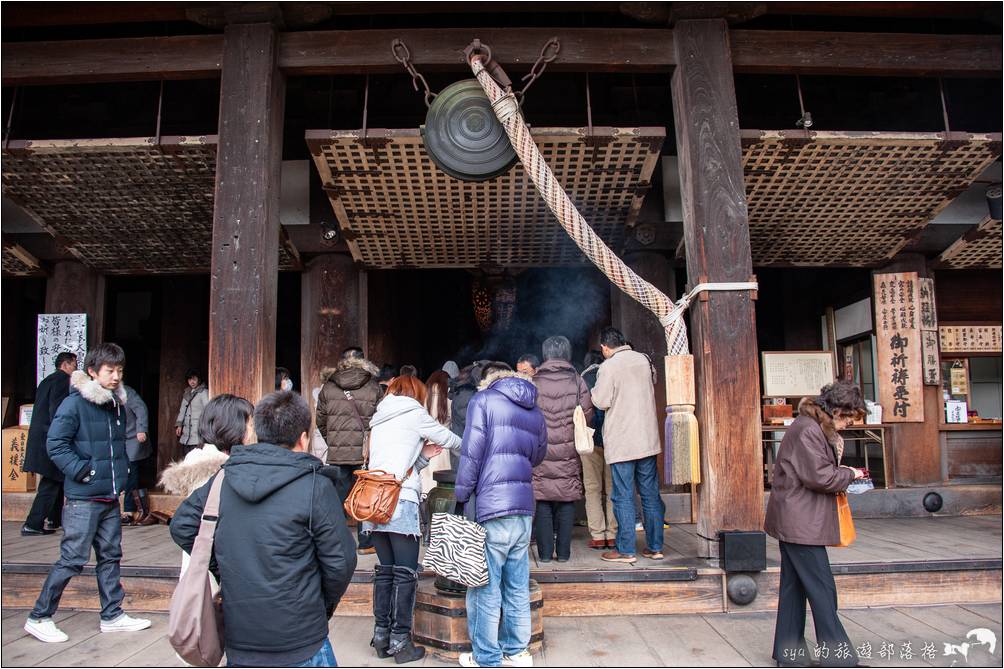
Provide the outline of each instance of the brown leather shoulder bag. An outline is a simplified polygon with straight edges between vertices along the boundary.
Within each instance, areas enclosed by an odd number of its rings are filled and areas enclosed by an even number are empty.
[[[357,478],[344,503],[345,513],[358,521],[367,521],[377,524],[384,524],[390,521],[398,502],[403,481],[399,481],[394,475],[383,470],[359,470],[354,473]],[[404,480],[408,480],[413,470],[412,466],[405,475]]]

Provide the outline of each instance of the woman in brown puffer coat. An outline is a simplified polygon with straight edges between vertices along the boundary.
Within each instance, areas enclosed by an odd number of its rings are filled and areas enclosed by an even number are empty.
[[[561,335],[544,340],[542,350],[545,361],[537,370],[533,382],[538,391],[537,403],[546,420],[548,442],[546,459],[533,470],[533,484],[536,507],[534,526],[538,557],[541,562],[549,562],[555,554],[559,562],[566,562],[570,557],[571,534],[574,523],[575,502],[584,496],[580,458],[575,448],[573,418],[576,406],[582,406],[587,425],[591,422],[593,411],[589,388],[571,364],[571,346],[569,340]]]
[[[831,654],[819,660],[825,666],[856,666],[857,657],[837,614],[837,593],[825,546],[840,544],[840,532],[836,494],[845,491],[852,481],[863,476],[862,470],[840,464],[845,444],[839,433],[854,419],[863,417],[865,409],[860,388],[852,383],[841,381],[824,387],[817,398],[804,398],[798,406],[798,416],[782,440],[774,467],[773,483],[765,516],[765,531],[778,540],[781,554],[780,580],[773,657],[779,666],[809,666],[811,657],[804,636],[807,599],[812,608],[817,644],[826,644]]]

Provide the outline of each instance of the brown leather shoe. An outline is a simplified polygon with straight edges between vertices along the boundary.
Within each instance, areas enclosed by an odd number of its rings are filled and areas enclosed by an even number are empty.
[[[608,562],[614,562],[630,564],[634,564],[637,560],[636,556],[621,554],[615,550],[613,551],[606,552],[601,555],[601,559]]]
[[[652,551],[646,548],[642,550],[641,555],[646,558],[654,560],[660,560],[664,559],[664,554],[660,551]]]
[[[151,514],[146,515],[134,524],[141,526],[146,526],[155,525],[159,523],[159,521],[157,517]]]
[[[604,539],[594,539],[590,540],[588,544],[589,548],[597,550],[602,550],[608,547],[608,542]]]

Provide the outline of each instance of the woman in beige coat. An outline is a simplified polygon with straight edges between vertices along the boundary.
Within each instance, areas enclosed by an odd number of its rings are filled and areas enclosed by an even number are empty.
[[[840,534],[836,494],[845,490],[854,479],[864,476],[863,470],[840,465],[845,443],[838,433],[853,420],[864,417],[865,409],[860,388],[850,382],[838,382],[824,387],[817,398],[804,398],[799,405],[799,415],[782,439],[774,469],[773,483],[766,513],[765,531],[779,541],[782,562],[773,655],[779,666],[809,666],[811,658],[804,637],[807,598],[812,608],[817,644],[825,644],[830,650],[828,658],[821,658],[824,664],[832,666],[856,666],[857,657],[837,614],[837,593],[825,546],[840,544]]]

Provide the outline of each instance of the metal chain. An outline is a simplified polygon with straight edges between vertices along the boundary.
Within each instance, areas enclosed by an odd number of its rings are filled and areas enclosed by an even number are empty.
[[[555,60],[560,52],[560,42],[557,37],[552,37],[543,46],[537,59],[528,74],[520,79],[527,82],[520,91],[514,93],[521,106],[526,92],[537,79],[543,74],[546,69],[547,65]]]
[[[399,39],[394,39],[391,44],[392,54],[396,61],[403,65],[406,70],[412,78],[413,87],[415,91],[419,91],[419,82],[421,82],[424,92],[424,99],[427,108],[430,107],[433,100],[438,94],[432,92],[424,76],[417,71],[411,61],[411,56],[410,51],[403,41]]]
[[[548,65],[559,56],[561,45],[557,37],[552,37],[543,45],[537,58],[529,73],[520,79],[526,83],[522,89],[513,93],[521,106],[526,92],[545,71]],[[401,64],[412,78],[413,87],[415,91],[419,91],[419,83],[421,83],[424,94],[425,103],[428,109],[437,94],[432,92],[427,81],[422,74],[418,72],[412,63],[410,51],[404,42],[399,39],[393,39],[391,46],[392,54],[395,60]],[[482,48],[487,52],[486,62],[491,61],[491,53],[486,45]],[[480,50],[482,45],[478,44]]]

